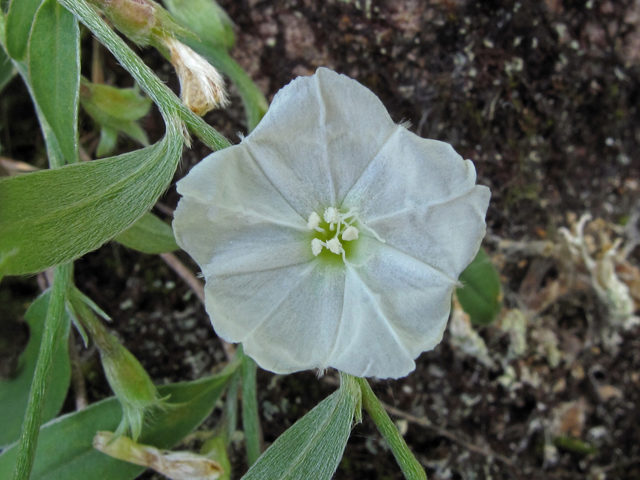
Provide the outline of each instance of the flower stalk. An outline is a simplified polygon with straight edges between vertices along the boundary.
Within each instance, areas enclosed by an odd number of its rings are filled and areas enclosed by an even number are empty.
[[[397,428],[388,415],[379,401],[365,378],[356,378],[357,383],[359,384],[362,392],[362,403],[364,408],[373,420],[376,426],[388,443],[394,456],[407,480],[427,480],[426,473],[409,448]]]

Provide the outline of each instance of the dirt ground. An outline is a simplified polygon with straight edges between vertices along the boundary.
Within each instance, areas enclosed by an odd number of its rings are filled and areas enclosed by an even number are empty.
[[[640,306],[638,223],[640,207],[640,0],[599,1],[595,0],[495,1],[345,0],[219,1],[236,24],[237,43],[232,54],[269,98],[292,79],[324,65],[356,79],[378,94],[396,122],[409,121],[415,134],[451,143],[461,155],[474,161],[479,182],[492,188],[485,247],[502,275],[505,308],[496,324],[478,329],[476,344],[486,344],[486,352],[466,348],[448,332],[437,349],[418,358],[416,372],[398,381],[372,381],[375,392],[392,410],[397,424],[431,479],[640,479],[640,328],[632,322],[616,324],[612,307],[600,297],[580,251],[570,254],[562,227],[571,227],[587,211],[596,220],[586,228],[584,241],[595,263],[610,266]],[[142,255],[111,243],[76,262],[76,283],[114,318],[113,329],[158,383],[198,378],[226,359],[198,298],[159,257]],[[259,407],[267,445],[336,388],[335,371],[320,379],[311,371],[283,377],[259,370]],[[355,427],[335,479],[403,479],[392,456],[367,416]],[[14,317],[37,292],[35,280],[8,279],[0,289],[0,300]],[[232,107],[208,115],[205,119],[235,142],[245,129],[240,101],[232,88]],[[80,351],[90,401],[109,394],[95,351]],[[42,151],[42,145],[27,139],[29,120],[8,128],[13,143],[6,154],[23,161]],[[152,51],[143,54],[173,89],[178,82]],[[178,179],[208,151],[197,143],[177,173]],[[157,112],[145,121],[153,140],[162,134],[162,122]],[[232,453],[238,479],[246,467],[240,442]],[[620,255],[604,264],[614,239],[621,238]],[[173,209],[178,198],[173,186],[161,201]],[[87,119],[85,145],[95,145],[96,136]],[[16,112],[26,100],[20,97],[3,110]],[[123,72],[113,59],[106,57],[107,71]],[[197,267],[182,253],[178,256],[195,272]],[[73,391],[66,408],[73,409]]]

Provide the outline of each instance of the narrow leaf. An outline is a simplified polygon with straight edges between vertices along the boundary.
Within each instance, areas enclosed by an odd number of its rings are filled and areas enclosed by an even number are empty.
[[[456,294],[459,301],[464,310],[475,324],[486,325],[493,322],[502,308],[502,292],[499,274],[484,250],[480,249],[477,255],[470,265],[463,271],[459,278],[464,288],[458,288]]]
[[[33,93],[37,103],[56,136],[67,163],[76,163],[78,159],[78,108],[80,73],[79,40],[80,36],[78,23],[75,16],[54,0],[45,0],[37,11],[29,43],[29,70]]]
[[[43,0],[12,0],[9,9],[6,20],[6,45],[9,55],[16,60],[23,60],[26,55],[28,41],[33,21],[37,11]]]
[[[171,180],[181,154],[182,140],[177,125],[169,122],[168,133],[162,141],[150,147],[115,157],[7,178],[0,179],[0,232],[0,254],[15,251],[15,255],[6,258],[4,269],[6,274],[16,275],[34,273],[58,264],[73,260],[97,248],[129,227],[150,209]]]
[[[145,468],[117,460],[93,449],[93,439],[97,431],[115,431],[123,414],[116,398],[110,397],[79,412],[72,413],[51,421],[42,427],[34,466],[30,480],[70,480],[81,479],[124,480],[136,478]],[[165,410],[157,413],[149,424],[144,427],[140,442],[160,448],[170,448],[175,445],[208,417],[222,394],[233,371],[232,369],[217,375],[193,382],[185,382],[159,387],[160,396],[169,396],[168,401],[173,405]],[[15,444],[0,455],[0,479],[10,478],[16,456]]]
[[[351,431],[353,420],[359,413],[360,400],[359,389],[343,385],[340,389],[318,405],[277,439],[273,444],[248,471],[242,480],[260,480],[264,479],[277,480],[327,480],[332,477],[338,466]]]
[[[153,214],[148,212],[129,228],[116,237],[115,240],[125,246],[144,253],[156,254],[172,252],[180,249],[176,243],[172,228],[166,223]]]
[[[3,412],[2,428],[0,428],[0,446],[10,444],[19,438],[24,417],[32,381],[40,348],[46,316],[50,298],[49,290],[34,301],[25,314],[25,319],[30,329],[30,338],[26,349],[20,359],[20,370],[18,376],[9,380],[0,380],[0,412]],[[66,397],[70,381],[70,364],[68,351],[69,317],[64,320],[62,333],[58,339],[53,359],[52,374],[52,379],[48,389],[42,416],[42,422],[48,421],[57,415]]]

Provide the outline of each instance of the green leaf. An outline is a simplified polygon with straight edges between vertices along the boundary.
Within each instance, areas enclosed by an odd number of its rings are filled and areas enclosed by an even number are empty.
[[[9,54],[14,60],[23,60],[26,55],[28,41],[35,15],[43,0],[12,0],[9,9],[6,20],[6,47]]]
[[[10,59],[7,55],[4,49],[0,47],[0,92],[13,78],[17,72]]]
[[[4,267],[6,275],[16,275],[34,273],[58,264],[73,260],[97,248],[128,228],[150,209],[170,182],[181,155],[182,141],[179,124],[169,121],[167,134],[162,141],[150,147],[115,157],[7,178],[0,179],[0,254],[15,251],[15,255],[6,258]]]
[[[482,247],[473,261],[462,273],[459,278],[464,287],[457,289],[456,294],[461,305],[474,324],[487,325],[493,322],[502,308],[502,292],[499,274]]]
[[[158,254],[176,251],[180,248],[176,243],[172,228],[166,223],[153,214],[148,212],[129,228],[116,237],[114,240],[129,248],[145,253],[152,254]]]
[[[350,434],[354,417],[359,416],[360,400],[360,389],[356,386],[342,384],[340,389],[318,405],[277,439],[273,444],[248,471],[242,480],[305,480],[309,479],[320,480],[330,479],[336,470],[341,459]]]
[[[35,300],[25,314],[25,318],[30,328],[30,338],[26,349],[20,359],[20,371],[16,378],[8,380],[0,380],[0,412],[2,412],[2,428],[0,428],[0,446],[10,444],[19,438],[40,348],[45,320],[50,298],[50,292],[48,291]],[[68,349],[69,320],[67,316],[64,321],[63,333],[59,336],[55,350],[52,368],[52,379],[49,385],[42,415],[42,421],[46,422],[56,416],[60,410],[66,397],[70,381],[70,363]]]
[[[36,13],[29,44],[29,71],[33,93],[37,103],[56,136],[67,163],[78,163],[78,108],[80,73],[80,37],[78,23],[74,15],[63,7],[55,0],[45,0]]]
[[[97,431],[115,431],[123,415],[116,397],[110,397],[83,410],[53,420],[41,428],[31,480],[72,480],[81,479],[124,480],[136,478],[145,468],[117,460],[93,449],[92,442]],[[172,405],[163,411],[158,411],[149,424],[144,427],[140,442],[160,448],[171,448],[207,418],[222,394],[233,371],[229,369],[218,375],[193,382],[185,382],[159,387],[160,396],[168,396]],[[17,449],[15,444],[0,455],[0,479],[10,479],[15,461]]]
[[[165,0],[163,2],[175,20],[192,31],[203,41],[218,47],[222,47],[226,50],[233,48],[235,41],[235,37],[233,29],[233,23],[225,11],[213,0]]]
[[[118,133],[117,131],[107,127],[102,127],[100,133],[100,140],[96,150],[96,158],[102,158],[111,155],[115,149],[117,145]]]
[[[138,89],[121,89],[110,86],[92,83],[82,77],[80,95],[80,102],[89,115],[102,127],[102,135],[101,139],[102,153],[106,150],[105,130],[109,133],[114,132],[122,132],[145,146],[149,144],[148,138],[145,132],[136,122],[148,113],[153,101],[149,98],[141,96]],[[114,141],[109,137],[109,142]]]

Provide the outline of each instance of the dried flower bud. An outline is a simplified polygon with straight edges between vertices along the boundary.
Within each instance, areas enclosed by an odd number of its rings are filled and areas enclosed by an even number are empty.
[[[227,101],[223,78],[217,70],[203,57],[184,44],[172,37],[168,36],[160,39],[170,52],[170,61],[174,66],[180,81],[181,89],[181,97],[184,103],[197,115],[202,116],[217,107],[226,105]]]
[[[94,438],[94,448],[114,458],[153,469],[172,480],[217,480],[224,474],[223,469],[219,463],[200,455],[185,451],[179,452],[164,451],[151,446],[139,444],[126,437],[114,438],[114,434],[110,432],[98,432]]]

